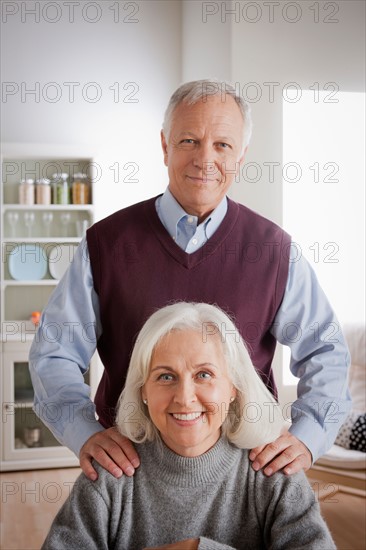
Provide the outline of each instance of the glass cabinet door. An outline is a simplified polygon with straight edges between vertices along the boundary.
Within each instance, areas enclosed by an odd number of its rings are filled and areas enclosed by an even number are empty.
[[[11,374],[13,376],[14,394],[13,414],[14,416],[14,449],[48,447],[59,446],[59,443],[52,434],[35,414],[32,408],[34,394],[28,364],[28,362],[22,361],[18,361],[12,357],[10,369],[14,369]]]
[[[28,357],[30,346],[30,342],[23,343],[19,342],[4,344],[3,365],[3,417],[2,421],[3,439],[3,461],[27,461],[31,467],[36,467],[32,462],[42,459],[51,466],[50,459],[69,459],[71,465],[78,465],[78,461],[74,454],[59,443],[49,430],[36,415],[32,409],[34,393],[28,366]]]

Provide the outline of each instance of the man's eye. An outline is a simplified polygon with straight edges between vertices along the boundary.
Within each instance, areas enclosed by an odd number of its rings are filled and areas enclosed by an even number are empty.
[[[188,139],[183,139],[181,143],[186,144],[194,144],[195,142],[196,141],[190,138],[186,138]]]
[[[232,147],[228,144],[223,142],[218,144],[220,145],[219,146],[223,148],[228,148]]]

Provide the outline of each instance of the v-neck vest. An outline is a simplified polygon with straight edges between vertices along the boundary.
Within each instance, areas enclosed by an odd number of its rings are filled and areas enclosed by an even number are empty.
[[[278,226],[247,208],[229,199],[227,214],[213,236],[196,252],[188,254],[175,243],[162,224],[156,212],[156,197],[121,210],[93,225],[86,233],[95,290],[99,298],[103,332],[97,343],[97,348],[105,369],[95,399],[99,420],[105,428],[113,425],[117,400],[123,388],[134,342],[144,323],[153,312],[167,304],[179,301],[204,302],[218,305],[232,317],[246,344],[254,365],[269,389],[276,397],[276,388],[271,366],[277,342],[270,332],[276,313],[282,301],[286,286],[291,242],[289,235]]]

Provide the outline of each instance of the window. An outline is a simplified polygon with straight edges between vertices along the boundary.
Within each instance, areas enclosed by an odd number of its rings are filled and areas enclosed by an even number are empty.
[[[320,283],[328,297],[341,324],[365,320],[365,164],[365,93],[319,91],[315,89],[303,91],[300,99],[292,101],[287,97],[283,104],[283,227],[288,231],[316,272]],[[289,354],[287,348],[284,352],[284,384],[296,383],[288,368]]]

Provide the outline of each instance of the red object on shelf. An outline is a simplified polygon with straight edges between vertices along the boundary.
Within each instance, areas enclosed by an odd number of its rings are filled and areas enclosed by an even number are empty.
[[[36,326],[38,326],[39,322],[40,322],[41,312],[39,311],[33,311],[30,319],[32,323]]]

